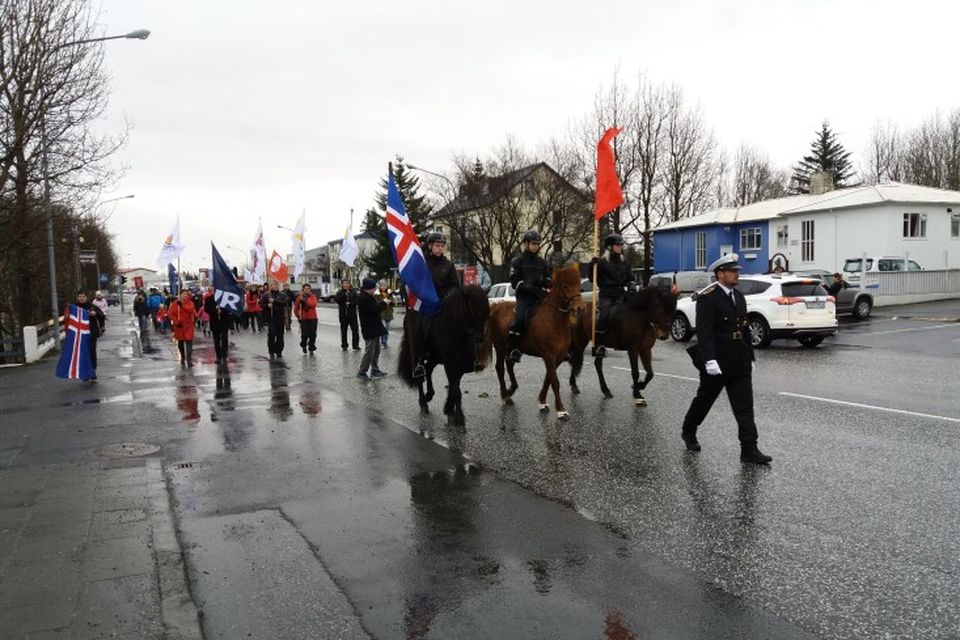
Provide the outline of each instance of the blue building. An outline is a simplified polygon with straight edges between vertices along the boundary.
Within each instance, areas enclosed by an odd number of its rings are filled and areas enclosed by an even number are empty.
[[[739,254],[744,273],[762,273],[768,271],[768,261],[772,254],[770,250],[769,219],[775,217],[762,210],[753,215],[745,208],[735,209],[725,208],[658,227],[653,233],[654,272],[704,270],[719,257],[734,252]]]

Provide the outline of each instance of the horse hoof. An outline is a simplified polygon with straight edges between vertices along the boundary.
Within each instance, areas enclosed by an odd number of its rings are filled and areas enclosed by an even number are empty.
[[[605,398],[609,399],[614,397],[614,395],[609,391],[603,391],[603,394]]]
[[[638,406],[645,406],[647,405],[647,401],[643,398],[639,398],[635,399],[635,405]]]
[[[548,405],[544,404],[539,404],[539,409],[540,413],[546,413],[550,410],[549,409]]]
[[[569,419],[569,412],[565,411],[558,411],[557,416],[558,420],[565,420]]]
[[[502,400],[505,405],[513,405],[514,403],[513,399],[511,397],[507,396],[508,397],[503,397]]]
[[[578,387],[576,386],[572,386],[571,389],[571,393],[576,395],[581,393]]]

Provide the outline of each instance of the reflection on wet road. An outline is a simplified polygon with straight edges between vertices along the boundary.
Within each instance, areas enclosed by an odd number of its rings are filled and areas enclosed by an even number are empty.
[[[958,433],[937,422],[906,425],[898,418],[844,406],[815,405],[779,392],[788,389],[815,394],[837,393],[836,379],[847,380],[843,397],[892,398],[891,388],[861,380],[858,373],[895,362],[900,373],[898,404],[912,408],[936,401],[943,416],[956,411],[944,378],[922,385],[909,375],[929,365],[926,361],[865,351],[773,349],[761,355],[756,404],[762,442],[776,457],[770,468],[740,466],[733,426],[721,401],[702,429],[702,454],[688,455],[679,444],[677,421],[694,391],[687,358],[678,344],[662,343],[654,351],[657,376],[648,389],[649,408],[633,408],[623,359],[612,355],[608,377],[616,398],[604,401],[591,374],[583,375],[582,395],[565,397],[573,418],[568,424],[537,412],[534,398],[543,369],[530,358],[519,367],[521,387],[514,405],[500,404],[492,371],[465,378],[466,429],[450,428],[441,414],[421,415],[414,394],[394,377],[363,384],[353,379],[360,354],[340,351],[338,334],[321,330],[319,355],[303,357],[289,348],[283,360],[268,360],[263,335],[234,335],[228,364],[215,366],[209,346],[198,340],[194,354],[201,365],[182,373],[167,357],[147,358],[131,373],[132,399],[175,411],[186,435],[168,447],[168,458],[202,464],[170,471],[196,594],[211,605],[205,613],[209,637],[221,628],[257,630],[284,624],[282,619],[253,620],[255,612],[225,597],[216,567],[239,562],[317,566],[300,584],[272,585],[276,597],[298,601],[307,582],[317,590],[328,573],[372,637],[436,638],[877,637],[922,629],[927,637],[949,637],[958,620],[955,576],[960,550],[953,531],[960,518],[952,497],[958,482]],[[233,518],[250,518],[250,532],[234,550],[237,530]],[[257,521],[277,534],[256,539]],[[393,350],[387,348],[385,370],[392,371]],[[917,428],[925,435],[922,445],[909,436]],[[936,517],[923,505],[941,504]],[[171,349],[161,343],[154,356]]]

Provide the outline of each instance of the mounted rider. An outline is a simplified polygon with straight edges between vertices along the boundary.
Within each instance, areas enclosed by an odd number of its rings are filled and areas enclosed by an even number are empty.
[[[508,360],[514,363],[520,362],[521,357],[519,345],[526,331],[529,319],[538,303],[547,297],[547,290],[551,285],[551,273],[547,262],[538,255],[542,239],[540,233],[535,230],[528,230],[522,237],[523,249],[522,254],[511,262],[510,282],[516,291],[515,318],[508,335]]]
[[[444,255],[448,239],[440,232],[432,232],[427,236],[426,245],[425,261],[430,272],[434,286],[441,304],[454,291],[460,290],[460,280],[454,263]],[[414,360],[416,364],[412,371],[413,378],[418,379],[425,377],[427,356],[424,346],[427,344],[432,326],[431,318],[418,313],[416,330],[414,336]]]
[[[593,351],[594,357],[605,357],[605,348],[603,342],[609,326],[610,315],[613,307],[623,303],[626,291],[637,289],[631,266],[623,257],[624,245],[624,238],[619,234],[614,233],[607,236],[604,241],[607,252],[606,257],[594,257],[590,262],[597,265],[597,281],[599,312],[596,328],[596,334]]]

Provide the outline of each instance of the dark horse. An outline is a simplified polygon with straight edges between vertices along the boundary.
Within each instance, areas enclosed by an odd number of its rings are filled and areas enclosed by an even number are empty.
[[[448,382],[448,391],[443,410],[454,426],[465,426],[465,419],[462,409],[460,381],[464,374],[478,370],[489,361],[483,359],[482,342],[489,313],[489,303],[485,292],[477,286],[467,286],[448,295],[443,302],[443,312],[431,321],[432,326],[425,347],[427,358],[425,379],[413,379],[412,349],[417,313],[408,311],[404,320],[404,338],[398,361],[398,374],[409,386],[418,388],[419,401],[422,411],[429,412],[428,404],[435,395],[432,379],[433,370],[441,363],[444,367]]]
[[[546,400],[547,391],[552,385],[558,419],[569,417],[560,397],[557,367],[565,358],[570,348],[573,326],[582,307],[579,270],[575,267],[565,267],[554,272],[553,286],[546,298],[533,312],[528,322],[528,328],[520,344],[521,352],[542,358],[546,369],[545,377],[538,399],[540,411],[548,411]],[[496,369],[500,385],[502,399],[507,403],[518,387],[512,362],[505,363],[511,384],[509,389],[505,385],[504,370],[508,332],[514,317],[514,303],[504,302],[494,306],[490,313],[484,346],[485,358],[489,361],[492,349],[496,348]]]
[[[676,309],[676,295],[669,289],[658,287],[647,287],[639,291],[626,293],[624,303],[612,309],[605,341],[605,347],[627,351],[631,367],[633,396],[637,405],[646,405],[646,401],[641,392],[654,376],[651,353],[657,339],[666,339],[669,335],[670,325]],[[573,393],[580,393],[575,381],[582,367],[585,349],[591,339],[592,302],[588,302],[586,312],[581,315],[573,331],[574,335],[570,353],[571,372],[570,385]],[[607,398],[613,397],[606,383],[602,367],[603,358],[595,358],[595,366],[602,391]],[[646,374],[643,380],[639,381],[638,355],[642,363]]]

